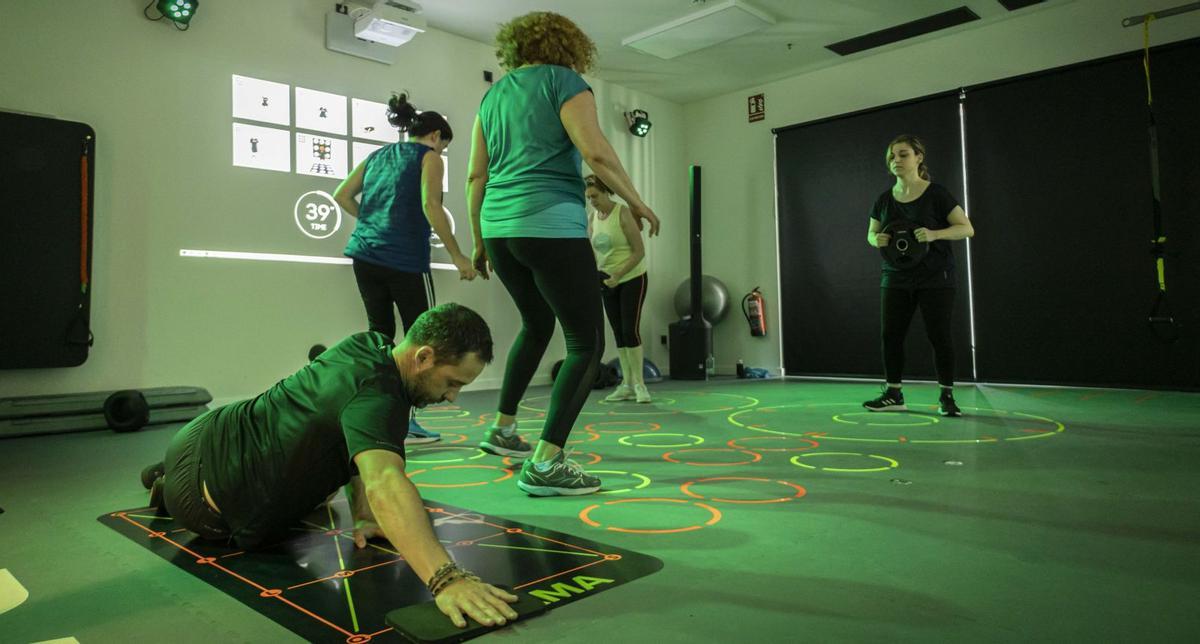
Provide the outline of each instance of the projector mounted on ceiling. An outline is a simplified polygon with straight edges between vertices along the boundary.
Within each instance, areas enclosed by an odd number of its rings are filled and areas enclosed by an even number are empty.
[[[622,45],[631,47],[652,55],[668,60],[695,51],[774,25],[776,21],[765,13],[739,0],[725,0],[683,17],[646,30],[622,40]]]
[[[424,18],[418,15],[422,10],[420,6],[410,0],[399,1],[393,0],[379,0],[367,12],[351,14],[355,17],[354,30],[355,36],[360,39],[391,46],[399,46],[409,41],[418,33],[424,32],[427,24]]]

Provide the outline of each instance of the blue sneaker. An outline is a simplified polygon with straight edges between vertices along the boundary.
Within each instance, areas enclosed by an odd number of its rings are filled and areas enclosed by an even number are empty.
[[[432,431],[422,427],[414,419],[410,419],[407,435],[405,439],[405,445],[425,444],[440,441],[442,437],[440,433]]]

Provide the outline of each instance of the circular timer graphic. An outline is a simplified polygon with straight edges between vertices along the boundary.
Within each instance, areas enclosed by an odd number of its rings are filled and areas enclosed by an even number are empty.
[[[342,219],[342,211],[330,194],[319,190],[314,190],[303,194],[296,202],[294,210],[294,218],[297,225],[304,234],[313,239],[324,239],[329,237],[339,230]]]

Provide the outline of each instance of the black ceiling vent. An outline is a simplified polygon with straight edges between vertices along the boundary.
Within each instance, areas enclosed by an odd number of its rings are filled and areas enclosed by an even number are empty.
[[[998,0],[998,2],[1008,10],[1012,11],[1044,2],[1044,0]]]
[[[885,29],[829,45],[826,48],[840,55],[844,56],[879,47],[977,20],[979,16],[966,6],[958,8]]]

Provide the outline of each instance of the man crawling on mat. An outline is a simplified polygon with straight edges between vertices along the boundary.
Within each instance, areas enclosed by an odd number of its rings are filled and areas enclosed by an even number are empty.
[[[343,485],[356,522],[353,538],[360,549],[370,537],[385,536],[435,596],[437,607],[459,627],[465,627],[464,613],[483,625],[501,625],[518,615],[507,603],[519,598],[486,583],[454,563],[435,536],[418,490],[405,475],[404,441],[412,408],[455,399],[463,386],[473,381],[493,358],[492,338],[486,322],[469,308],[449,302],[422,313],[397,347],[381,333],[365,332],[349,336],[297,372],[256,397],[212,410],[187,423],[171,440],[152,491],[172,517],[205,539],[231,541],[248,550],[280,541],[294,525]]]

